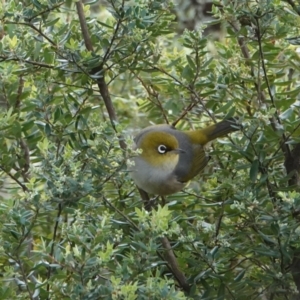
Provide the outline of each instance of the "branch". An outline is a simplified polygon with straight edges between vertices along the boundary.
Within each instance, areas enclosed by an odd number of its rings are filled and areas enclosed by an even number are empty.
[[[56,43],[49,38],[39,29],[33,24],[28,22],[15,22],[9,21],[5,23],[10,24],[22,25],[27,26],[31,28],[37,32],[49,42],[52,46],[57,47]]]
[[[22,62],[24,63],[33,65],[50,69],[54,69],[56,67],[51,65],[39,62],[29,60],[25,60],[21,58],[15,57],[10,57],[2,55],[0,55],[0,62],[5,61],[13,61]]]
[[[300,267],[300,249],[298,248],[294,250],[292,263],[291,266],[291,272],[295,283],[297,287],[298,291],[300,291],[300,271],[299,273]],[[297,299],[299,299],[298,297]]]
[[[111,50],[114,42],[116,40],[117,34],[119,30],[120,26],[122,22],[122,18],[118,15],[119,18],[115,27],[115,30],[113,34],[112,38],[104,56],[103,60],[105,63],[110,56],[112,52]],[[116,13],[118,11],[114,4],[113,0],[111,3]],[[121,3],[122,10],[124,7],[124,0],[122,0],[122,5]]]
[[[21,138],[19,144],[20,142],[20,147],[23,152],[23,157],[25,162],[23,166],[19,167],[21,168],[21,172],[24,182],[28,182],[29,180],[29,173],[30,163],[30,151],[28,146],[24,139]],[[21,97],[23,92],[24,85],[24,81],[22,77],[23,76],[20,76],[19,81],[19,85],[17,93],[17,97],[15,105],[15,108],[16,110],[20,108],[21,101]]]
[[[115,206],[103,195],[101,195],[101,196],[106,204],[107,204],[115,211],[125,219],[128,223],[129,224],[130,224],[136,229],[134,230],[140,231],[139,227],[129,218]]]
[[[166,123],[167,124],[169,124],[169,122],[166,114],[162,105],[161,101],[160,101],[158,96],[159,96],[158,92],[157,92],[151,88],[146,84],[142,78],[133,72],[133,73],[140,82],[147,92],[149,96],[149,101],[151,102],[159,108],[163,116]],[[156,102],[152,100],[151,96],[152,97],[156,99]]]
[[[0,165],[0,169],[13,180],[22,188],[23,192],[27,192],[29,191],[27,187],[20,182],[15,176],[8,172],[1,166]]]
[[[245,40],[244,37],[240,36],[237,39],[239,45],[244,58],[245,58],[246,62],[251,61],[251,56]],[[267,101],[266,100],[266,97],[263,91],[260,90],[260,87],[256,81],[254,81],[254,84],[258,94],[258,98],[263,102]],[[239,26],[237,21],[232,21],[234,22],[229,22],[229,23],[232,27],[234,31],[238,34],[239,30],[240,30],[240,26]],[[255,73],[254,68],[252,64],[248,64],[250,65],[250,74],[255,80]]]
[[[168,237],[163,237],[161,240],[163,246],[165,250],[164,255],[165,253],[165,258],[170,265],[172,271],[174,276],[175,276],[180,285],[184,290],[184,291],[188,292],[190,291],[190,287],[184,275],[180,270],[175,256],[169,241],[167,238]]]
[[[174,253],[169,241],[167,237],[162,237],[161,240],[162,245],[165,251],[164,252],[164,257],[167,262],[167,266],[170,270],[178,282],[181,287],[187,292],[189,292],[190,288],[182,271],[179,269],[177,261]],[[138,188],[139,192],[144,203],[144,208],[150,213],[154,206],[154,200],[149,198],[149,195],[143,190]],[[158,251],[158,255],[161,256],[161,255]]]
[[[92,74],[101,74],[101,77],[96,80],[101,95],[106,107],[113,129],[117,134],[116,126],[115,126],[118,121],[115,111],[108,89],[108,87],[105,81],[105,72],[102,61],[98,67],[96,67],[92,70]],[[78,1],[76,4],[77,11],[82,32],[83,37],[87,50],[93,52],[93,47],[91,39],[89,33],[84,13],[82,1]],[[122,136],[118,134],[119,140],[119,144],[122,150],[126,150],[127,146]]]
[[[20,256],[18,254],[16,262],[18,265],[20,269],[22,275],[22,279],[24,280],[26,287],[27,292],[29,297],[29,299],[34,300],[32,292],[30,289],[29,284],[27,277],[27,275],[24,268],[22,260],[18,257]]]
[[[49,255],[51,257],[55,256],[54,255],[54,251],[55,243],[57,235],[58,227],[63,208],[61,203],[59,203],[58,208],[58,210],[53,233],[51,249]],[[49,281],[51,276],[51,268],[52,268],[49,264],[48,268],[47,277],[47,284],[46,289],[48,293],[48,295],[47,299],[49,300],[51,299],[50,294],[50,285]]]
[[[262,47],[262,42],[261,38],[262,36],[260,30],[260,26],[259,19],[255,17],[256,22],[258,43],[262,66],[265,81],[266,81],[268,92],[272,105],[275,109],[274,117],[270,119],[271,123],[273,126],[274,131],[277,131],[276,124],[276,120],[278,124],[281,124],[281,121],[279,117],[277,108],[275,104],[275,102],[271,89],[268,76],[267,75],[267,71],[266,69],[264,55]],[[282,150],[286,157],[291,155],[289,147],[286,143],[281,143],[282,146]],[[285,141],[287,140],[285,135],[283,132],[282,136],[282,140]]]
[[[280,147],[285,156],[285,160],[284,164],[286,169],[287,174],[292,176],[289,181],[289,187],[295,186],[298,190],[300,186],[300,144],[297,144],[295,148],[291,152],[286,142],[289,137],[286,137],[283,133],[282,138],[280,143]],[[264,75],[264,79],[266,80],[268,91],[273,107],[275,107],[276,111],[274,115],[270,120],[274,131],[277,130],[276,126],[276,122],[281,123],[278,114],[274,99],[271,90],[264,61],[264,55],[262,47],[261,35],[260,30],[260,25],[258,19],[256,18],[257,33],[258,39],[259,51]],[[291,267],[291,272],[295,283],[299,293],[300,291],[300,276],[299,272],[300,268],[300,249],[295,249],[293,257]],[[243,55],[248,61],[250,58],[249,52],[245,44],[244,38],[240,37],[238,39]],[[266,98],[264,92],[260,90],[260,86],[255,82],[255,86],[258,92],[261,97],[261,101],[265,102]],[[275,195],[270,182],[267,179],[267,187],[269,191],[270,196]],[[266,167],[260,166],[260,172],[263,174],[267,172]],[[293,8],[297,11],[296,7],[294,5],[293,1],[287,1]],[[253,67],[251,67],[251,74],[254,79],[254,71]],[[233,26],[237,33],[238,29]],[[277,153],[278,151],[274,152]]]
[[[44,14],[51,12],[51,11],[56,9],[65,4],[65,1],[62,1],[62,2],[47,8],[47,9],[44,10],[40,12],[28,19],[29,21],[30,22],[39,16],[42,16]]]
[[[172,122],[172,126],[174,126],[175,127],[179,121],[183,119],[197,104],[201,103],[201,98],[197,99],[199,100],[194,101],[187,106],[183,111],[179,117],[174,121]]]
[[[19,108],[21,100],[21,98],[24,86],[24,81],[22,76],[20,76],[19,79],[19,84],[17,92],[16,102],[15,104],[15,108]]]
[[[176,77],[163,69],[156,66],[152,66],[152,68],[166,75],[172,79],[190,92],[195,98],[197,102],[201,104],[204,110],[213,121],[216,122],[215,116],[211,114],[211,113],[206,107],[203,101],[204,99],[200,97],[196,91],[191,87],[187,85],[186,85]],[[179,121],[178,119],[177,122]]]
[[[286,1],[289,5],[290,3],[290,5],[297,14],[300,15],[300,12],[297,5],[292,1],[294,0],[285,0],[285,3]]]
[[[291,155],[287,157],[286,158],[284,163],[286,170],[287,175],[292,177],[289,180],[289,185],[290,187],[294,186],[297,189],[299,189],[300,185],[300,173],[299,175],[300,169],[300,144],[296,144],[295,148],[291,151]]]
[[[105,79],[104,60],[100,65],[92,70],[92,74],[101,74],[100,78],[96,79],[99,89],[109,115],[112,126],[116,133],[115,123],[117,122],[117,118],[111,99]],[[175,256],[169,242],[167,238],[163,238],[162,243],[166,251],[166,258],[171,267],[173,273],[184,290],[188,291],[189,287],[183,274],[178,268]],[[86,21],[84,14],[82,1],[78,1],[76,4],[77,11],[82,31],[83,36],[87,50],[93,51],[93,46],[90,38]],[[149,203],[149,198],[148,194],[141,190],[139,190],[143,200],[147,203]],[[124,150],[126,149],[126,145],[124,141],[120,135],[119,140],[120,147]],[[109,57],[109,53],[107,51],[104,58],[106,59]],[[118,26],[115,31],[115,36],[117,32]],[[145,206],[148,211],[150,208]]]
[[[30,163],[30,153],[29,148],[27,144],[24,139],[20,139],[20,146],[23,151],[23,157],[25,161],[24,165],[22,167],[22,176],[24,180],[24,182],[28,182],[30,177],[28,171],[29,173]]]

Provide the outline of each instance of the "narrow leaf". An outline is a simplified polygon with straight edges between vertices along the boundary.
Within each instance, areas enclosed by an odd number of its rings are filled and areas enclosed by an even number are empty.
[[[252,182],[255,182],[257,178],[259,167],[259,162],[257,159],[253,161],[250,169],[250,178]]]

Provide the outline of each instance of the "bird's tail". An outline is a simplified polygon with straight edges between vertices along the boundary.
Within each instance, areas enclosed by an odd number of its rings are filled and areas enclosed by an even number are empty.
[[[238,124],[238,119],[236,118],[229,118],[213,125],[207,127],[199,130],[186,132],[191,138],[191,140],[198,144],[204,145],[209,142],[219,137],[221,137],[227,134],[241,129],[242,125]]]
[[[241,129],[241,125],[237,123],[239,122],[237,118],[230,118],[225,120],[224,120],[215,124],[202,129],[207,138],[207,139],[206,143],[230,133]]]

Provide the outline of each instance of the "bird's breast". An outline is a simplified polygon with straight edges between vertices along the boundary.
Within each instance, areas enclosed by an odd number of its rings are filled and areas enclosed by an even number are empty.
[[[166,195],[174,193],[179,191],[183,188],[185,184],[178,181],[174,171],[179,159],[166,161],[161,161],[153,166],[154,165],[150,164],[141,157],[137,157],[134,159],[135,165],[130,168],[131,176],[138,187],[142,189],[151,194],[160,195]]]

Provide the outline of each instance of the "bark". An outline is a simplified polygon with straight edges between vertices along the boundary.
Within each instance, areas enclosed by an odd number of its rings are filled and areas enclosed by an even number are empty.
[[[286,155],[285,163],[284,163],[288,176],[290,176],[288,183],[290,187],[299,190],[300,186],[300,144],[297,144],[291,152],[290,155]],[[291,265],[291,270],[292,276],[297,287],[299,294],[300,292],[300,249],[298,248],[299,249],[294,249],[294,253]],[[292,215],[295,217],[297,217],[298,213]],[[298,295],[298,299],[300,299],[300,295]]]

